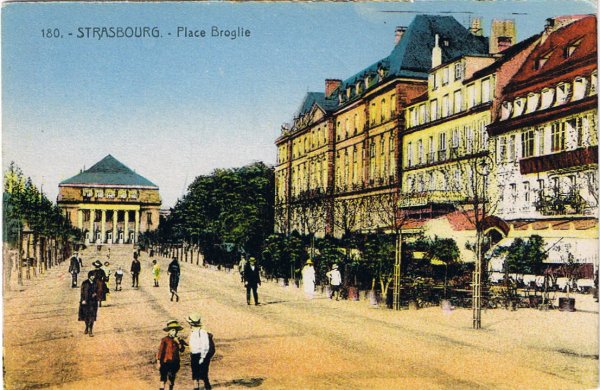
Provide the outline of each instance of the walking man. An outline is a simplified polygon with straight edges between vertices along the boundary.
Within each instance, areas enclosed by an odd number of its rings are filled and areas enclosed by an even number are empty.
[[[68,272],[71,273],[72,277],[72,288],[78,288],[77,283],[78,273],[82,272],[81,271],[81,268],[79,260],[77,257],[77,252],[71,257]]]
[[[341,274],[338,268],[337,264],[333,264],[332,270],[326,273],[329,280],[331,289],[329,298],[332,299],[335,294],[336,297],[336,301],[339,300],[341,281],[342,283]]]
[[[139,287],[139,274],[141,270],[141,264],[138,258],[138,256],[137,252],[134,252],[134,258],[131,264],[131,267],[130,271],[132,276],[132,287]]]
[[[123,270],[121,266],[118,266],[118,268],[115,272],[115,291],[117,291],[122,290],[121,284],[122,286],[122,281],[124,274]]]
[[[108,288],[106,284],[106,276],[105,272],[102,267],[104,265],[98,260],[96,260],[91,264],[96,268],[90,272],[95,272],[95,277],[94,282],[96,291],[96,295],[98,300],[99,306],[100,307],[102,306],[102,302],[106,300],[106,295],[108,292]]]
[[[247,262],[243,254],[241,257],[241,259],[238,265],[238,269],[242,284],[244,281],[244,270],[247,263]]]
[[[93,337],[93,326],[96,319],[98,307],[98,302],[95,285],[96,272],[93,270],[88,272],[88,279],[83,282],[81,286],[81,292],[78,316],[78,320],[85,322],[86,326],[84,334],[87,334],[91,337]]]
[[[308,259],[305,265],[302,270],[302,274],[304,289],[305,294],[307,299],[312,299],[314,294],[315,286],[315,271],[312,260]]]
[[[179,302],[179,296],[177,292],[179,282],[180,274],[180,266],[178,262],[177,257],[173,257],[172,261],[169,265],[167,271],[169,275],[169,284],[171,295],[171,301],[173,301],[173,298],[176,297],[176,301]]]
[[[171,320],[163,330],[169,333],[168,335],[162,339],[156,357],[160,375],[160,389],[164,390],[167,381],[169,381],[169,390],[173,390],[177,372],[180,370],[180,352],[183,352],[187,343],[178,337],[177,333],[183,329],[176,320]]]
[[[191,331],[189,339],[190,355],[190,359],[192,374],[192,378],[195,386],[193,390],[200,390],[200,379],[204,384],[204,389],[209,390],[212,388],[208,377],[210,361],[215,352],[215,345],[213,339],[213,335],[202,328],[201,319],[200,314],[194,313],[188,316],[187,320],[191,327]]]
[[[257,288],[261,283],[259,271],[259,268],[256,264],[256,260],[254,257],[250,257],[249,261],[246,265],[244,269],[244,284],[246,288],[246,292],[247,304],[250,305],[250,292],[252,291],[254,299],[255,305],[259,305],[258,295],[257,292]]]

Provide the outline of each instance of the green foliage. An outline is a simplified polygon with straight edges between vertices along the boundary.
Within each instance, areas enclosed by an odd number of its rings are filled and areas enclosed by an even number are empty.
[[[197,244],[201,247],[207,260],[217,263],[223,263],[224,243],[234,243],[235,253],[247,253],[257,257],[262,251],[265,240],[273,231],[274,179],[273,169],[260,161],[240,168],[226,169],[217,169],[210,175],[198,176],[188,188],[188,192],[171,210],[170,216],[162,221],[157,236],[153,238],[162,243],[170,243],[184,241]]]
[[[506,273],[529,274],[540,274],[542,270],[544,260],[547,259],[548,255],[544,250],[544,243],[543,238],[537,235],[532,235],[527,241],[517,237],[506,250],[506,256],[504,264],[504,270]]]
[[[337,264],[343,270],[345,255],[340,249],[338,240],[337,240],[330,236],[327,236],[317,241],[317,247],[319,254],[315,260],[315,265],[317,282],[321,282],[322,283],[327,282],[326,273],[331,270],[332,264]]]

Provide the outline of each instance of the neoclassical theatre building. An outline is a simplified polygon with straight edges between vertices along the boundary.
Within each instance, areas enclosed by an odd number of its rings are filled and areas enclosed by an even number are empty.
[[[138,243],[139,233],[157,229],[159,222],[159,210],[161,203],[158,186],[135,172],[110,155],[108,155],[90,168],[60,183],[57,204],[63,211],[72,224],[85,232],[85,242],[97,244],[127,244]]]

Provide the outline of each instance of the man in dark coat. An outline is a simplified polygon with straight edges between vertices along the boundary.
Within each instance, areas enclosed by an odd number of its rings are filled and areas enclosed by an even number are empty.
[[[134,253],[134,258],[132,262],[130,271],[132,276],[132,287],[139,287],[139,274],[141,271],[141,264],[138,258],[137,252]]]
[[[88,279],[83,282],[81,286],[81,292],[78,316],[78,321],[85,321],[86,327],[84,334],[89,334],[90,337],[93,337],[93,326],[96,319],[98,307],[98,302],[95,285],[96,272],[92,270],[88,272]]]
[[[176,297],[176,301],[179,302],[179,297],[177,291],[179,282],[180,274],[180,266],[176,257],[173,257],[172,261],[169,265],[167,271],[169,275],[169,281],[171,296],[171,301],[173,301],[173,298]]]
[[[99,307],[101,307],[103,301],[106,301],[106,295],[109,291],[107,284],[107,277],[105,272],[102,268],[102,264],[98,259],[91,264],[96,268],[90,272],[95,272],[95,277],[94,281],[97,297],[99,303]]]
[[[261,283],[259,272],[259,268],[256,264],[256,260],[254,257],[250,257],[249,262],[245,265],[244,270],[244,284],[246,288],[246,292],[247,304],[250,305],[250,292],[252,291],[254,299],[255,305],[259,305],[257,290],[257,286],[262,284]]]
[[[78,258],[76,254],[75,254],[71,257],[68,271],[72,276],[72,288],[77,288],[77,279],[78,275],[81,271],[80,263]]]

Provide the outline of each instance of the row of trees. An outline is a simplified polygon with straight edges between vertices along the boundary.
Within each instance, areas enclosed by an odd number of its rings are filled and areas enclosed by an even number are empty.
[[[42,191],[35,186],[30,178],[26,178],[21,169],[12,161],[4,175],[3,208],[3,242],[10,248],[16,249],[18,259],[34,259],[27,261],[27,266],[37,265],[38,270],[42,271],[56,264],[69,256],[74,244],[81,238],[81,231],[73,227],[57,206],[50,201]]]

